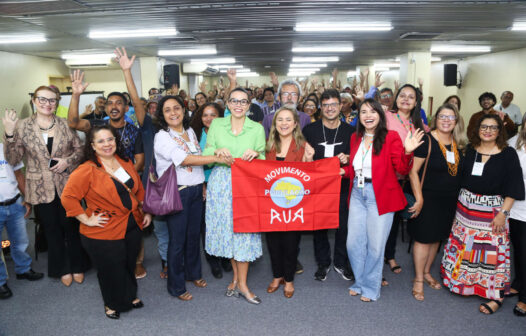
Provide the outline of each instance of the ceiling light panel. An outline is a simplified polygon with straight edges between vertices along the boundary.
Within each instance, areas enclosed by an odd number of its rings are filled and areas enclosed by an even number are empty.
[[[436,45],[431,47],[430,51],[437,53],[485,53],[491,51],[491,47],[487,46],[465,45]]]
[[[293,63],[306,63],[325,62],[337,62],[339,61],[339,57],[335,56],[332,56],[328,57],[293,57],[292,60]]]
[[[159,50],[158,52],[158,56],[181,56],[204,55],[213,55],[217,54],[217,50],[216,50],[215,46],[211,47],[189,48],[174,49],[168,50]]]
[[[321,23],[306,22],[302,23],[296,23],[295,30],[299,32],[342,32],[355,31],[364,32],[371,31],[369,32],[378,31],[389,31],[393,29],[392,25],[388,22],[366,23],[329,23],[331,22]]]
[[[197,63],[216,64],[227,64],[236,63],[235,58],[208,58],[204,59],[191,59],[191,63]]]
[[[292,68],[318,68],[327,67],[327,64],[325,63],[301,63],[295,64],[291,63],[289,67]]]
[[[34,34],[32,35],[0,35],[0,44],[11,44],[32,43],[38,43],[47,41],[46,37],[42,34]]]
[[[526,22],[515,22],[511,28],[512,31],[526,31]]]
[[[125,30],[93,30],[88,34],[89,38],[96,39],[126,38],[143,37],[154,37],[173,36],[177,34],[176,28],[164,28],[162,29],[139,29],[135,30],[131,29]]]
[[[292,50],[293,53],[330,53],[349,52],[353,52],[354,48],[351,46],[306,46],[304,47],[293,47]]]

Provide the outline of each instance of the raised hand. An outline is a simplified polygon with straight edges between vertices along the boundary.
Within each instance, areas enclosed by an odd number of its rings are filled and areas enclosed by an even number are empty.
[[[404,142],[404,146],[406,154],[407,154],[411,153],[423,143],[422,139],[424,135],[424,131],[420,129],[417,129],[416,131],[412,133],[410,131],[407,135]]]
[[[136,57],[134,54],[131,58],[131,60],[128,56],[124,47],[120,48],[117,47],[114,52],[116,61],[118,62],[122,70],[130,70],[133,64]]]
[[[269,72],[270,77],[272,85],[275,86],[279,86],[279,83],[278,78],[274,72]]]
[[[82,94],[85,90],[88,87],[89,83],[85,83],[83,82],[84,78],[84,72],[82,72],[78,69],[74,70],[72,74],[70,74],[70,78],[72,83],[72,93],[75,94]]]
[[[227,76],[229,80],[231,87],[233,83],[235,86],[237,81],[237,70],[232,68],[227,70]]]
[[[3,124],[5,133],[6,135],[11,136],[14,134],[15,127],[18,120],[18,118],[15,110],[14,109],[10,109],[10,110],[6,109],[5,112],[4,116],[2,119]]]
[[[337,79],[339,72],[337,68],[334,68],[332,72],[332,76],[334,81]]]
[[[395,91],[394,89],[395,95],[396,95],[400,87],[400,82],[397,80],[395,80],[394,83]]]
[[[90,114],[93,110],[93,105],[91,104],[89,104],[85,106],[85,110],[83,114],[88,115],[86,114]]]
[[[206,91],[207,81],[204,81],[199,84],[199,88],[201,92],[205,92]]]
[[[419,77],[418,80],[418,84],[421,90],[422,90],[424,82],[422,78]]]
[[[386,82],[382,80],[381,75],[382,77],[381,73],[377,73],[375,76],[375,87],[378,88],[383,84]]]
[[[355,93],[351,95],[356,99],[360,101],[360,102],[365,100],[365,94],[363,90],[359,85],[357,88],[356,86]]]

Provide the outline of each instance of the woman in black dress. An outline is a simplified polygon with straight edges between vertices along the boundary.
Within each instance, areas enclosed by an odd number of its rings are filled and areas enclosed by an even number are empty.
[[[462,162],[462,154],[457,145],[459,136],[463,130],[459,122],[459,114],[455,105],[445,104],[440,106],[430,124],[431,130],[428,137],[424,137],[424,142],[415,152],[414,164],[409,176],[412,190],[416,200],[415,204],[408,210],[413,213],[407,229],[414,241],[413,256],[416,277],[413,282],[413,297],[419,301],[424,301],[423,283],[426,282],[432,289],[440,289],[441,285],[430,275],[430,269],[435,259],[440,242],[448,238],[455,214],[457,197],[460,187],[460,169]],[[425,168],[426,172],[424,180],[420,182]],[[429,154],[427,169],[424,164]],[[431,140],[431,147],[428,145]]]

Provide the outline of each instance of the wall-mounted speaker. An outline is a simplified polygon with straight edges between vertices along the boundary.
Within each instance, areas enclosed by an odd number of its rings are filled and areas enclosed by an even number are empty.
[[[164,87],[166,90],[169,89],[175,84],[179,87],[180,87],[180,78],[179,65],[177,64],[170,64],[164,66],[163,69]]]
[[[444,64],[444,86],[453,86],[457,85],[457,64]]]

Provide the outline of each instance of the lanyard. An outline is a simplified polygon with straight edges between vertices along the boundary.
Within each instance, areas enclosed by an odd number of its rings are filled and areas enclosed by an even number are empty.
[[[335,144],[338,131],[341,124],[341,120],[336,130],[333,141],[333,144]],[[324,139],[324,141],[327,145],[327,141],[324,129],[325,129],[325,127],[322,121],[321,125],[322,123],[322,128]]]
[[[365,159],[371,148],[373,144],[371,143],[369,147],[366,151],[365,148],[365,137],[363,137],[362,142],[362,173],[363,171],[364,163]],[[365,150],[365,154],[364,152]]]
[[[411,118],[409,118],[409,127],[404,123],[399,114],[399,112],[396,112],[397,119],[399,120],[399,121],[408,132],[413,133],[413,129],[414,129],[413,123]]]

